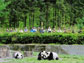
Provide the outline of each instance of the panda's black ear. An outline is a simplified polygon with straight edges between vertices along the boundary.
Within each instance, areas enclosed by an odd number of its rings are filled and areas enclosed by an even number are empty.
[[[48,54],[48,52],[45,53]]]
[[[18,54],[14,57],[17,59],[19,55]]]
[[[44,50],[40,51],[43,52],[43,51]]]

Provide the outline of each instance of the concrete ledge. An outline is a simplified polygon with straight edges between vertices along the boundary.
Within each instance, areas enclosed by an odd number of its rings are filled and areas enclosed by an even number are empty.
[[[20,45],[7,45],[7,48],[9,46],[10,50],[20,51],[32,51],[39,52],[43,50],[49,51],[53,51],[58,53],[59,54],[64,54],[77,55],[84,55],[84,45],[46,45],[48,44],[38,45],[40,44],[36,45],[24,44],[18,44]],[[30,53],[26,54],[27,55]],[[1,49],[1,45],[0,47]],[[6,47],[6,46],[5,45],[5,47]],[[26,53],[27,53],[28,52],[26,52]],[[1,53],[1,55],[2,55],[2,54]]]

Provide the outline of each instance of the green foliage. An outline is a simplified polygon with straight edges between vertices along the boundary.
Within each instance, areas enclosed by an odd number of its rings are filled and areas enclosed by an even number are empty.
[[[80,34],[66,33],[68,34],[62,33],[43,33],[43,34],[36,32],[38,33],[30,33],[32,32],[26,33],[22,33],[16,32],[18,33],[4,33],[0,35],[0,42],[5,44],[9,44],[13,43],[11,44],[15,43],[13,44],[18,43],[23,44],[36,43],[41,44],[39,43],[46,44],[52,43],[57,44],[84,44],[84,34]]]
[[[6,7],[9,3],[10,2],[4,3],[4,0],[0,0],[0,11],[4,10],[5,8],[6,10]]]
[[[77,20],[78,26],[81,30],[82,29],[84,25],[84,16],[82,19],[78,18]]]
[[[8,21],[7,22],[7,17],[9,13],[10,12],[6,11],[6,7],[12,2],[8,1],[10,2],[5,2],[5,0],[0,0],[0,27],[7,27],[6,26],[5,22],[6,24]],[[4,26],[2,26],[2,25],[3,25]]]
[[[84,10],[83,5],[84,7],[84,1],[82,0],[76,0],[78,1],[70,0],[0,0],[0,26],[7,27],[23,27],[28,26],[26,27],[30,28],[34,26],[36,27],[40,26],[41,28],[41,22],[43,22],[43,26],[47,28],[48,26],[55,27],[64,27],[62,26],[66,27],[67,24],[70,28],[71,25],[76,25],[74,24],[78,25],[79,28],[83,27],[83,22],[84,18],[83,20],[84,15],[82,14],[84,14]]]

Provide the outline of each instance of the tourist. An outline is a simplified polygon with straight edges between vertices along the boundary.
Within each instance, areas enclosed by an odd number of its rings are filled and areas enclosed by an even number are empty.
[[[22,28],[19,32],[23,33],[23,32]]]
[[[37,28],[35,27],[32,29],[36,32],[37,32]]]
[[[35,32],[33,30],[33,26],[31,30],[29,31],[31,32]]]
[[[43,26],[40,30],[40,33],[44,33],[45,31],[43,28]]]
[[[11,27],[10,32],[13,32],[13,29]]]
[[[9,29],[7,27],[6,32],[9,32]]]
[[[17,32],[17,28],[15,28],[14,32]]]
[[[26,28],[25,26],[24,32],[28,32],[27,26]]]
[[[40,27],[39,28],[38,26],[37,31],[40,31]]]
[[[59,32],[63,32],[60,28],[56,31]]]
[[[53,28],[53,32],[56,32],[56,30],[57,29]]]
[[[32,32],[36,32],[38,30],[34,28],[36,27],[31,27],[33,28],[29,31]]]
[[[64,27],[64,33],[66,33],[66,29]]]
[[[49,27],[47,31],[50,33],[51,31],[52,33],[52,29]]]

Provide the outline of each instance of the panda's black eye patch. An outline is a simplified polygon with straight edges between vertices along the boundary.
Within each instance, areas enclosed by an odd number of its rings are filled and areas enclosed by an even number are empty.
[[[15,56],[20,56],[18,54]]]
[[[48,54],[47,51],[46,54]]]
[[[41,52],[43,52],[42,50]]]

